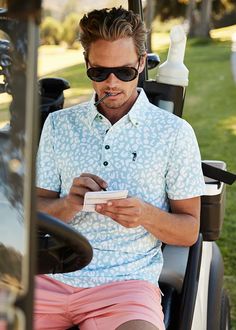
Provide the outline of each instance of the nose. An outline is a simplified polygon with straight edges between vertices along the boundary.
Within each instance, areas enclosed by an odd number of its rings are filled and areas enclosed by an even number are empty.
[[[114,73],[110,73],[110,74],[106,80],[106,83],[111,87],[113,87],[117,85],[117,82],[118,84],[120,80],[116,77]]]

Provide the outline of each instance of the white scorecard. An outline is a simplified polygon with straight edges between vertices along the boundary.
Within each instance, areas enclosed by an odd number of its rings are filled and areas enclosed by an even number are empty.
[[[98,204],[103,204],[108,202],[106,201],[117,199],[122,199],[126,198],[128,194],[128,190],[115,190],[113,191],[105,191],[91,192],[87,192],[85,195],[84,199],[84,203],[82,211],[89,212],[96,212],[95,209],[95,205]]]

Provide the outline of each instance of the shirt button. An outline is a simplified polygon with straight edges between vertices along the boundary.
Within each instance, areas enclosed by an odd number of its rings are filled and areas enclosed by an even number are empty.
[[[106,150],[110,149],[110,146],[109,145],[105,145],[105,149],[108,149]]]
[[[103,165],[106,166],[108,165],[108,162],[106,161],[104,161]]]

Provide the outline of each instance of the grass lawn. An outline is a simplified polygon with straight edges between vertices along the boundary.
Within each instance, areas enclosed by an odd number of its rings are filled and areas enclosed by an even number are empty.
[[[190,72],[190,80],[186,96],[184,113],[183,117],[191,124],[194,129],[199,142],[202,159],[208,159],[223,160],[227,163],[227,167],[229,171],[236,173],[236,85],[233,81],[231,70],[230,55],[231,57],[231,45],[229,41],[222,41],[202,42],[198,40],[188,40],[185,58],[185,63]],[[235,247],[236,237],[236,185],[227,187],[227,200],[224,224],[221,237],[218,243],[223,254],[225,269],[225,285],[228,290],[231,301],[232,329],[236,330],[236,251]],[[66,106],[85,100],[91,95],[90,81],[86,78],[84,64],[76,64],[62,70],[50,73],[51,76],[61,76],[68,80],[71,84],[71,88],[65,92],[66,100]],[[166,56],[166,51],[161,48],[160,56],[163,63]],[[0,111],[0,123],[3,116],[4,118],[4,111]]]

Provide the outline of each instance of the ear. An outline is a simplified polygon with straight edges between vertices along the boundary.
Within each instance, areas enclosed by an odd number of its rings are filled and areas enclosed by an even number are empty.
[[[146,51],[145,54],[140,57],[140,59],[139,70],[138,70],[140,74],[144,69],[146,64],[147,55]]]

